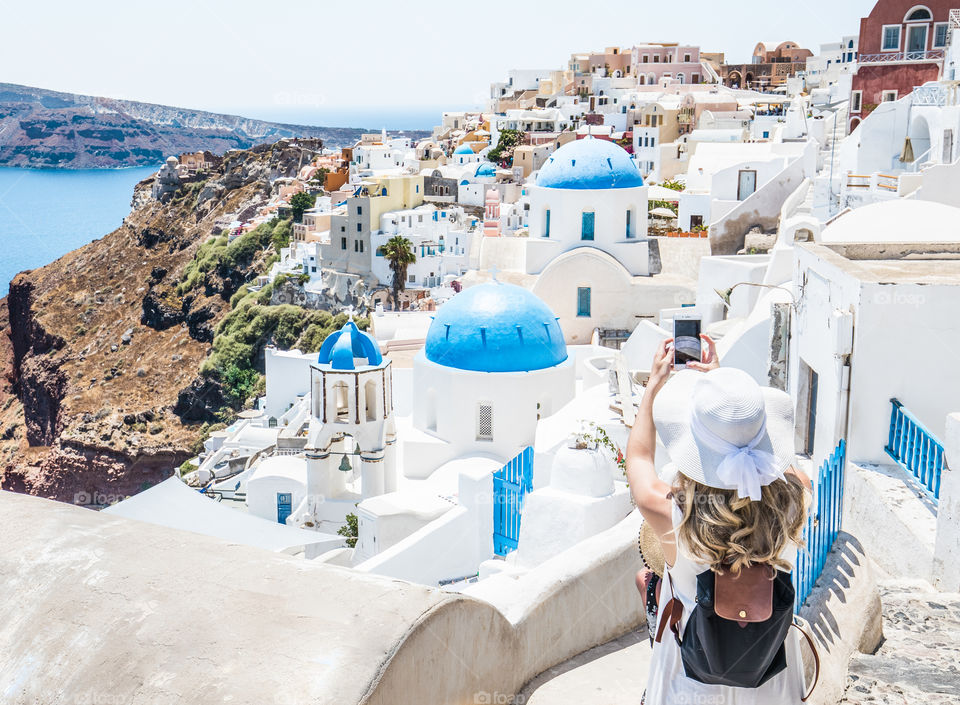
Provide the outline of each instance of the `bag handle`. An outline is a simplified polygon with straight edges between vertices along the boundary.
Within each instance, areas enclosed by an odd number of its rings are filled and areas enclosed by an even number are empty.
[[[818,683],[820,671],[820,661],[819,654],[812,636],[807,629],[802,626],[795,618],[792,622],[791,625],[797,628],[799,632],[803,635],[811,650],[814,658],[815,670],[813,683],[805,696],[801,697],[801,702],[806,702],[812,694]]]
[[[671,599],[663,608],[659,622],[655,642],[660,644],[665,628],[669,625],[679,646],[681,642],[678,625],[681,620],[683,611],[683,605],[681,601],[675,597],[672,584],[672,578],[667,570],[665,571],[671,591]]]

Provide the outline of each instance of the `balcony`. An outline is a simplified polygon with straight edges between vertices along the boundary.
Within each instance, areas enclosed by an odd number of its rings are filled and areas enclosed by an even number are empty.
[[[948,104],[948,92],[945,86],[939,85],[927,85],[915,87],[912,92],[912,100],[914,106],[924,106],[943,107]]]
[[[890,52],[875,54],[861,54],[859,60],[860,65],[870,65],[893,64],[911,63],[940,62],[944,59],[944,49],[935,49],[937,50],[925,51]]]

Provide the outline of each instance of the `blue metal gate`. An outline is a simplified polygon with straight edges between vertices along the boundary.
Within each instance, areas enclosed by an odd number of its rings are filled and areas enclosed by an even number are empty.
[[[523,502],[526,493],[532,489],[533,462],[534,452],[532,447],[527,447],[493,475],[494,501],[494,550],[497,555],[504,556],[517,548],[518,543]]]
[[[277,493],[277,521],[281,524],[285,524],[287,518],[291,513],[292,497],[292,493]]]
[[[804,547],[799,549],[792,577],[795,589],[795,613],[799,611],[818,579],[825,565],[827,557],[841,528],[842,518],[845,458],[846,447],[845,440],[841,439],[834,451],[823,463],[816,478],[814,503],[803,531]]]

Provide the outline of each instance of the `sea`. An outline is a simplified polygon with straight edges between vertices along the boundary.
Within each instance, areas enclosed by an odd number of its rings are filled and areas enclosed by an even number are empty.
[[[71,251],[109,233],[121,225],[130,208],[134,185],[157,170],[158,166],[117,169],[90,169],[84,170],[0,168],[0,297],[7,295],[10,281],[18,272],[43,266]]]

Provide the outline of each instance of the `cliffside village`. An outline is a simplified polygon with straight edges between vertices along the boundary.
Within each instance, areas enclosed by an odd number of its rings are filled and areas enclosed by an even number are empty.
[[[868,16],[814,51],[788,40],[757,43],[746,65],[685,43],[645,43],[572,54],[564,67],[518,70],[491,85],[488,106],[476,112],[445,112],[427,140],[371,133],[339,152],[319,148],[294,178],[277,181],[269,204],[221,223],[231,238],[275,217],[296,216],[292,240],[269,271],[249,286],[260,289],[284,274],[297,282],[294,304],[370,318],[366,331],[351,320],[315,353],[266,349],[266,393],[231,426],[210,436],[193,469],[103,511],[135,518],[476,597],[519,624],[536,609],[562,611],[571,607],[548,586],[604,575],[620,554],[596,546],[634,547],[640,520],[632,507],[620,460],[657,344],[672,335],[675,316],[695,314],[717,345],[721,364],[744,370],[760,383],[788,391],[794,400],[796,452],[815,485],[814,510],[794,575],[801,615],[833,608],[841,625],[859,619],[862,632],[837,640],[829,658],[844,665],[827,689],[860,703],[845,674],[851,657],[868,679],[873,656],[856,655],[860,635],[871,623],[856,604],[836,605],[819,580],[855,537],[888,599],[897,601],[903,578],[921,582],[923,595],[960,592],[960,487],[944,458],[960,458],[960,368],[936,352],[960,349],[960,144],[960,11],[946,3],[879,0]],[[154,181],[156,199],[215,164],[218,156],[200,152],[169,159]],[[557,643],[554,664],[642,621],[639,602],[598,633],[567,634]],[[413,255],[396,276],[396,237]],[[303,192],[316,198],[300,215],[293,200]],[[848,581],[868,580],[851,567]]]

